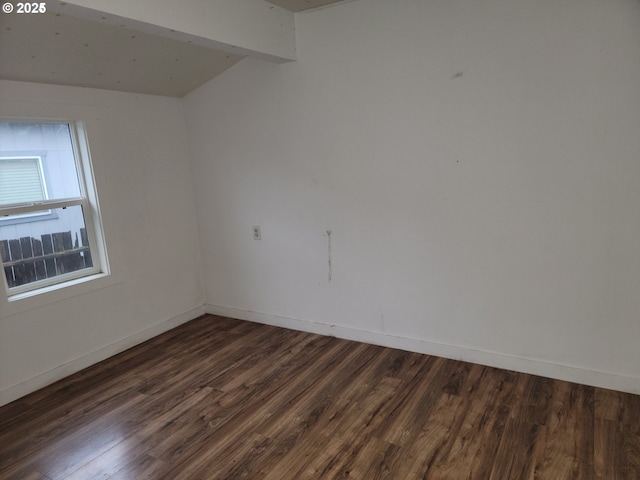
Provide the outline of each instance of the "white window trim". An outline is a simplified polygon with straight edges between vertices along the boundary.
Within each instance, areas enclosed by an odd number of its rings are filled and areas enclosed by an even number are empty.
[[[82,121],[27,119],[22,121],[29,123],[37,122],[42,123],[67,123],[69,127],[81,197],[52,200],[11,205],[0,206],[0,218],[5,215],[22,215],[37,211],[42,211],[43,207],[50,210],[72,206],[80,206],[83,210],[85,226],[92,257],[93,267],[87,268],[46,279],[40,280],[24,285],[9,288],[4,272],[0,272],[6,294],[6,301],[12,302],[80,283],[108,276],[110,272],[104,234],[101,223],[101,217],[85,127]],[[0,120],[16,122],[16,119],[0,119]],[[31,159],[37,156],[26,156]]]

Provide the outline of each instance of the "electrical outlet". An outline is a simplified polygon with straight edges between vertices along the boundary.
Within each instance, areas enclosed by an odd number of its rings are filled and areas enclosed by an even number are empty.
[[[256,240],[261,240],[261,229],[259,225],[255,225],[251,228],[253,228],[253,239]]]

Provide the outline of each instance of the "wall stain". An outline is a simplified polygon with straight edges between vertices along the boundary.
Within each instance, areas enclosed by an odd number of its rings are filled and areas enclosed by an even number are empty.
[[[463,76],[464,72],[461,71],[456,73],[450,78],[453,79],[459,78]]]

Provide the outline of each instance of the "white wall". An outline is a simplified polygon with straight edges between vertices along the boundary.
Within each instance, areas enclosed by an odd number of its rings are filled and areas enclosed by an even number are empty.
[[[296,16],[298,62],[279,66],[246,59],[185,98],[200,226],[206,298],[209,311],[407,348],[640,393],[640,214],[640,4],[635,0],[446,0],[412,1],[363,0]],[[328,230],[332,231],[332,280],[328,282]],[[262,226],[262,241],[252,240],[251,225]]]
[[[198,239],[182,101],[176,99],[75,88],[0,81],[0,115],[5,116],[75,119],[85,120],[103,217],[106,241],[113,275],[105,280],[86,283],[36,297],[9,303],[0,302],[0,405],[157,334],[179,323],[195,317],[202,311],[202,298]]]

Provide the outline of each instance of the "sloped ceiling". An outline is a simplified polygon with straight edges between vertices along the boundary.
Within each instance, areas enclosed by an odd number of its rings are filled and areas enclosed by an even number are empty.
[[[119,25],[112,23],[100,23],[84,18],[51,12],[44,15],[0,14],[0,79],[88,87],[167,96],[181,97],[216,76],[242,59],[242,55],[194,44],[190,41],[178,40],[131,29],[129,25]],[[270,0],[269,3],[297,12],[339,2],[341,0]]]
[[[302,11],[321,7],[340,2],[342,0],[267,0],[268,2],[294,12],[298,12]]]
[[[30,15],[6,15],[3,19],[0,35],[0,78],[11,80],[79,86],[180,97],[214,77],[240,60],[241,56],[127,29],[62,15],[50,16]]]

